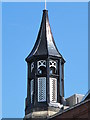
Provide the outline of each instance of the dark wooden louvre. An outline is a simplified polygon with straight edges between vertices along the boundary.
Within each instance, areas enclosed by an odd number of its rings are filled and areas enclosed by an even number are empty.
[[[55,78],[50,78],[50,102],[57,102],[57,79]]]
[[[42,77],[38,78],[38,102],[45,102],[46,100],[46,77]]]

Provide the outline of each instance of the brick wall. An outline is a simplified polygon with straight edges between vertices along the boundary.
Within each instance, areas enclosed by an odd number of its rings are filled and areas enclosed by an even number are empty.
[[[59,113],[51,118],[53,120],[59,119],[62,118],[85,118],[83,119],[88,118],[90,118],[90,100],[86,100],[88,101],[85,101],[74,106],[66,110],[61,113]]]

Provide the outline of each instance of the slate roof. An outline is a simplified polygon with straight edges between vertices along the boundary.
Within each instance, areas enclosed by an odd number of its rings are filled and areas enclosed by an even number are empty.
[[[68,112],[69,111],[75,110],[75,108],[78,108],[78,112],[82,112],[80,111],[84,110],[84,108],[81,110],[79,110],[79,107],[86,104],[88,104],[88,106],[89,107],[85,107],[85,109],[89,108],[90,101],[90,97],[88,100],[86,100],[74,105],[75,106],[70,107],[59,112],[49,117],[48,120],[53,120],[51,119],[55,120],[53,119],[57,120],[55,119],[61,120],[65,120],[63,119],[68,120],[75,120],[73,119],[79,120],[81,118],[76,117],[75,119],[74,116],[71,118],[63,118],[65,117],[60,118],[58,117]],[[87,113],[86,112],[84,113],[83,114],[83,115]],[[86,118],[81,119],[84,120]],[[72,113],[75,114],[75,112]],[[88,110],[89,112],[89,109]],[[68,116],[69,116],[69,115],[68,114]],[[87,120],[88,120],[88,119],[87,118]],[[86,105],[86,106],[87,106],[87,105]]]
[[[51,30],[49,22],[48,14],[48,10],[43,10],[43,13],[42,20],[40,28],[36,42],[31,52],[26,59],[26,61],[29,61],[32,56],[40,56],[38,55],[42,56],[41,55],[53,56],[60,57],[61,59],[62,56],[59,52],[55,44],[53,36]]]
[[[85,95],[82,100],[83,101],[90,99],[90,88],[87,93]]]

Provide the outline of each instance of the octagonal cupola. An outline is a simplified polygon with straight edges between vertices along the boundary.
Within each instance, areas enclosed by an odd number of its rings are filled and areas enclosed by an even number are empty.
[[[27,90],[26,106],[25,111],[25,116],[26,118],[31,117],[45,117],[50,116],[58,112],[61,108],[63,106],[62,99],[64,96],[64,65],[65,61],[62,56],[59,52],[55,44],[55,43],[51,30],[49,22],[48,13],[48,11],[47,10],[43,10],[43,13],[42,20],[40,28],[36,42],[32,50],[26,59],[27,65],[28,65]]]

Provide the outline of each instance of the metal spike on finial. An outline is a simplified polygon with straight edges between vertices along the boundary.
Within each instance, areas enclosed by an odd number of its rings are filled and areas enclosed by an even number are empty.
[[[46,9],[46,0],[45,1],[45,11]]]

